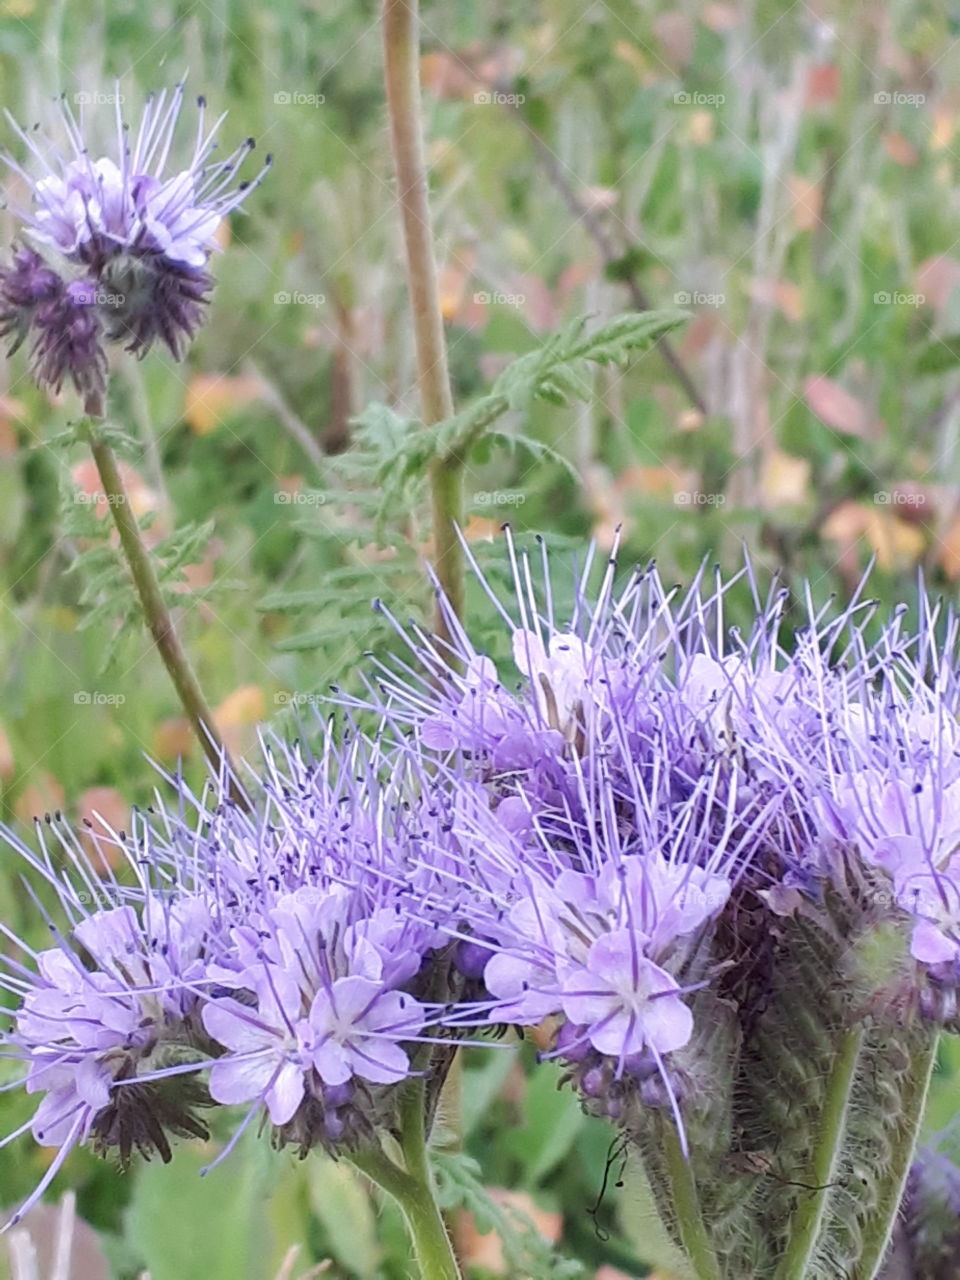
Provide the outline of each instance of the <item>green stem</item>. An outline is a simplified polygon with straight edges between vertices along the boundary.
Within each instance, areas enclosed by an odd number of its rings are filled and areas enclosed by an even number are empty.
[[[115,454],[98,429],[98,421],[103,417],[103,405],[98,396],[86,403],[87,418],[82,425],[119,538],[121,548],[128,565],[146,622],[185,712],[207,757],[216,772],[226,770],[231,799],[249,809],[249,801],[236,780],[237,776],[196,677],[180,641],[127,493]]]
[[[671,1122],[665,1121],[662,1126],[662,1139],[671,1200],[682,1244],[693,1267],[698,1280],[721,1280],[722,1274],[702,1217],[695,1180],[688,1158],[684,1155],[676,1128]]]
[[[425,426],[453,417],[454,407],[448,367],[446,338],[441,308],[425,155],[420,69],[418,0],[382,0],[382,34],[385,84],[398,198],[401,207],[408,285],[415,341],[421,413]],[[465,598],[465,558],[460,532],[464,522],[463,488],[466,450],[433,458],[428,471],[434,568],[447,608],[455,618],[463,617]],[[457,1144],[461,1139],[461,1073],[455,1063],[444,1085],[444,1097]],[[457,667],[452,628],[442,600],[436,602],[433,626],[450,666]]]
[[[901,1095],[901,1122],[892,1148],[891,1161],[874,1210],[864,1228],[862,1249],[854,1280],[874,1280],[884,1262],[903,1197],[907,1178],[913,1158],[920,1126],[923,1118],[930,1083],[936,1062],[939,1034],[931,1031],[913,1051]]]
[[[401,1144],[406,1168],[402,1168],[377,1147],[351,1153],[350,1161],[362,1172],[396,1200],[406,1220],[418,1263],[421,1280],[462,1280],[461,1273],[434,1194],[424,1127],[424,1086],[422,1080],[409,1084],[402,1100],[400,1110]]]
[[[401,1143],[406,1169],[415,1179],[428,1186],[432,1186],[432,1174],[430,1170],[425,1121],[426,1084],[424,1078],[416,1078],[409,1083],[400,1101],[399,1114]]]
[[[440,305],[424,149],[419,64],[419,21],[417,0],[383,0],[382,23],[386,89],[398,198],[401,209],[423,422],[428,426],[451,417],[454,411],[448,370],[446,341]],[[463,524],[463,454],[434,458],[429,471],[435,568],[440,585],[455,616],[462,616],[464,596],[464,555],[457,528]],[[451,637],[447,619],[438,604],[435,628],[440,639],[449,642]]]
[[[821,1227],[835,1176],[846,1129],[846,1123],[863,1037],[862,1027],[844,1030],[831,1071],[822,1113],[820,1129],[807,1178],[811,1190],[802,1190],[791,1224],[789,1241],[777,1272],[777,1280],[803,1280],[808,1274],[808,1266],[818,1245]]]
[[[437,458],[431,463],[430,474],[434,555],[437,576],[450,609],[457,618],[462,618],[465,604],[465,575],[463,546],[460,537],[460,530],[463,526],[464,454]],[[438,605],[435,614],[435,629],[441,640],[450,643],[452,638],[451,630],[446,617]]]

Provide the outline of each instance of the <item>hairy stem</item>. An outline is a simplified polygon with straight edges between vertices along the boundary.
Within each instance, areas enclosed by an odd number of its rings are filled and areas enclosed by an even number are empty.
[[[446,341],[440,304],[424,150],[419,64],[419,24],[417,0],[384,0],[382,23],[386,89],[399,204],[401,208],[418,373],[422,419],[427,426],[451,417],[454,410],[447,363]],[[440,584],[455,616],[462,616],[464,595],[464,556],[457,529],[463,522],[463,455],[434,458],[429,472],[435,569]],[[438,635],[448,643],[451,637],[446,617],[438,605],[435,622]]]
[[[665,1120],[661,1127],[663,1149],[672,1205],[682,1245],[688,1256],[698,1280],[721,1280],[721,1271],[704,1223],[692,1168],[682,1149],[678,1133],[673,1123]]]
[[[880,1188],[878,1202],[864,1229],[861,1256],[852,1280],[874,1280],[883,1264],[896,1222],[925,1109],[929,1087],[937,1057],[939,1034],[931,1031],[913,1051],[902,1089],[900,1126],[893,1144],[890,1164]]]
[[[446,339],[440,301],[425,157],[419,60],[419,0],[383,0],[382,25],[385,83],[398,198],[401,209],[409,292],[415,340],[421,414],[426,427],[453,416],[454,409],[447,359]],[[463,617],[465,592],[465,560],[460,535],[463,520],[464,452],[433,458],[429,470],[434,569],[452,617]],[[433,627],[452,666],[456,666],[450,622],[442,601],[436,603]],[[460,1116],[461,1074],[455,1061],[442,1092],[450,1115]],[[461,1141],[460,1126],[455,1119],[453,1127],[455,1145]],[[424,1106],[421,1101],[419,1125],[422,1134]]]
[[[788,1244],[777,1272],[777,1280],[803,1280],[808,1274],[808,1268],[818,1246],[821,1227],[843,1147],[847,1119],[863,1036],[862,1029],[858,1027],[843,1032],[827,1086],[820,1126],[807,1176],[811,1190],[803,1190],[792,1219]]]
[[[428,1186],[432,1186],[432,1176],[429,1165],[425,1120],[426,1102],[426,1091],[425,1080],[421,1077],[409,1082],[402,1098],[399,1111],[401,1146],[407,1171],[416,1179]]]
[[[356,1167],[397,1201],[407,1222],[422,1280],[461,1280],[461,1273],[442,1217],[436,1202],[429,1165],[424,1127],[424,1085],[421,1079],[409,1082],[401,1104],[400,1119],[400,1139],[405,1168],[401,1168],[380,1149],[370,1149],[351,1153],[349,1158]]]
[[[92,398],[85,406],[88,415],[83,428],[119,538],[121,549],[129,568],[145,620],[183,708],[212,767],[219,774],[226,771],[231,799],[248,808],[249,801],[237,782],[237,776],[191,665],[181,644],[126,490],[115,454],[98,429],[103,407],[98,398]]]

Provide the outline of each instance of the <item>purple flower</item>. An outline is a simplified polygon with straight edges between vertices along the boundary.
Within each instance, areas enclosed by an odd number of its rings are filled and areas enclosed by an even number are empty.
[[[35,310],[31,321],[34,341],[31,351],[31,370],[36,381],[56,392],[60,391],[65,380],[71,381],[77,392],[87,400],[102,396],[106,386],[108,363],[102,343],[103,325],[97,309],[89,300],[91,285],[84,280],[69,284],[57,298],[43,303]]]
[[[681,1048],[689,1041],[693,1027],[693,1014],[679,994],[680,988],[675,978],[645,957],[646,936],[624,928],[601,935],[591,944],[581,965],[567,974],[562,983],[562,1011],[571,1022],[585,1029],[586,1038],[600,1054],[622,1060],[640,1053],[648,1047],[661,1055]]]
[[[904,1249],[912,1268],[911,1275],[926,1280],[949,1280],[956,1275],[960,1264],[960,1169],[945,1144],[943,1150],[929,1145],[918,1150],[911,1166],[897,1232],[902,1238]],[[890,1268],[880,1271],[881,1280],[896,1280],[896,1259],[891,1255]],[[940,1142],[949,1135],[940,1135]]]
[[[164,90],[148,98],[132,142],[117,107],[114,155],[94,159],[82,127],[64,98],[61,102],[62,130],[66,138],[67,150],[14,126],[42,173],[32,179],[11,158],[6,161],[32,185],[35,209],[23,218],[34,240],[53,249],[63,257],[99,270],[104,262],[128,253],[142,258],[151,255],[190,270],[204,267],[216,246],[216,236],[221,220],[241,203],[269,165],[270,157],[254,182],[236,182],[236,174],[255,145],[250,138],[224,159],[211,160],[223,116],[208,131],[205,126],[206,99],[200,97],[194,149],[183,167],[171,170],[170,162],[185,94],[183,82],[170,91]]]
[[[712,986],[724,1009],[737,1009],[745,1053],[775,985],[775,948],[806,947],[817,928],[827,950],[838,935],[856,942],[884,923],[901,937],[903,961],[878,970],[876,1004],[954,1024],[960,1000],[960,697],[956,675],[959,626],[927,609],[916,635],[906,635],[899,613],[867,643],[873,609],[856,598],[837,617],[808,604],[808,625],[785,638],[781,625],[787,597],[776,589],[763,601],[751,571],[712,585],[699,576],[687,592],[666,590],[652,570],[636,575],[618,592],[608,565],[595,597],[580,577],[569,618],[555,616],[556,587],[533,590],[537,570],[507,537],[516,590],[504,605],[481,579],[501,618],[519,683],[479,651],[456,619],[448,616],[457,664],[451,671],[446,650],[418,631],[407,637],[417,665],[387,664],[370,703],[412,759],[433,759],[439,786],[455,795],[447,830],[425,856],[446,869],[431,891],[407,905],[449,935],[470,997],[446,1015],[450,1028],[511,1022],[539,1028],[585,1096],[612,1117],[638,1116],[632,1102],[672,1106],[679,1123],[684,1088],[707,1069],[697,1059],[714,1030],[697,1020],[719,1007],[696,993]],[[726,601],[738,582],[754,596],[755,622],[744,634],[725,626]]]
[[[93,302],[97,285],[85,278],[66,284],[34,250],[22,247],[15,252],[11,267],[0,266],[0,335],[12,337],[10,354],[32,333],[30,353],[31,370],[37,381],[58,392],[67,379],[84,398],[102,394],[106,383],[107,360],[102,344],[103,322]]]
[[[902,868],[895,878],[897,900],[916,921],[913,928],[910,950],[913,957],[924,964],[935,965],[960,960],[960,854],[954,854],[942,868]]]
[[[368,935],[370,923],[354,894],[340,885],[306,888],[280,897],[258,914],[255,931],[246,925],[235,928],[227,949],[235,954],[238,967],[216,966],[210,972],[219,985],[248,993],[246,1001],[211,993],[203,1010],[203,1023],[210,1036],[228,1051],[211,1069],[210,1090],[217,1102],[263,1101],[275,1126],[286,1126],[308,1095],[322,1103],[325,1087],[346,1085],[355,1077],[372,1084],[391,1085],[406,1078],[412,1067],[402,1041],[418,1039],[426,1021],[426,1011],[417,999],[391,985],[414,977],[422,963],[422,954],[409,964],[411,927],[400,920],[391,934],[374,926],[382,947],[376,947]]]
[[[199,99],[199,117],[193,151],[179,169],[170,164],[185,93],[183,84],[148,99],[132,143],[117,108],[114,154],[97,157],[83,128],[63,98],[60,118],[67,148],[15,126],[37,172],[31,175],[9,156],[2,157],[30,186],[33,207],[19,214],[36,250],[17,250],[12,266],[0,270],[0,333],[12,335],[16,346],[33,333],[32,372],[38,382],[57,391],[68,377],[84,397],[103,393],[106,363],[105,343],[118,342],[142,356],[159,340],[179,359],[202,322],[213,281],[207,270],[221,221],[259,184],[271,158],[253,181],[236,181],[237,173],[255,144],[249,139],[224,159],[212,159],[221,118],[207,131],[204,99]]]
[[[409,1057],[397,1041],[416,1037],[424,1026],[424,1012],[419,1003],[403,993],[385,990],[380,983],[358,976],[345,976],[317,992],[308,1015],[310,1057],[319,1077],[328,1085],[343,1085],[356,1076],[376,1084],[395,1084],[406,1078],[410,1071]]]
[[[35,250],[22,246],[15,250],[10,267],[0,266],[0,336],[12,338],[10,353],[16,350],[26,338],[38,308],[61,298],[64,290],[63,282],[58,275],[47,266],[43,259]]]
[[[124,1165],[135,1149],[147,1155],[156,1149],[164,1160],[170,1160],[169,1134],[205,1136],[207,1131],[195,1112],[207,1102],[205,1092],[180,1073],[200,1066],[203,1054],[196,1046],[197,981],[203,976],[200,961],[208,918],[202,906],[189,897],[171,904],[146,894],[139,912],[129,905],[87,913],[56,946],[35,955],[5,928],[1,930],[32,965],[6,958],[0,983],[21,999],[4,1038],[11,1054],[26,1066],[25,1092],[42,1095],[29,1125],[38,1144],[60,1149],[45,1178],[17,1217],[29,1210],[75,1145],[89,1140],[100,1152],[115,1151]],[[76,895],[64,886],[64,905],[72,912]],[[179,1066],[171,1068],[170,1053],[175,1053]]]
[[[550,587],[537,600],[531,567],[511,546],[518,596],[501,614],[518,680],[498,671],[451,618],[458,669],[447,668],[440,645],[417,632],[410,641],[420,667],[389,666],[364,708],[380,713],[372,738],[350,723],[340,741],[321,729],[316,752],[267,740],[252,813],[178,785],[177,808],[113,839],[138,877],[135,889],[100,888],[72,842],[63,842],[70,876],[49,853],[24,855],[60,898],[70,924],[63,947],[7,967],[5,984],[20,1004],[8,1041],[26,1062],[30,1089],[44,1095],[37,1124],[66,1147],[89,1136],[102,1146],[159,1145],[154,1131],[189,1132],[186,1073],[206,1066],[212,1100],[268,1115],[277,1144],[342,1151],[374,1142],[395,1122],[398,1087],[411,1076],[442,1075],[452,1041],[507,1022],[536,1029],[542,1057],[558,1061],[589,1111],[616,1121],[631,1138],[665,1108],[712,1152],[727,1134],[757,1133],[773,1113],[753,1100],[781,1088],[781,1066],[819,1060],[818,999],[827,1004],[827,1033],[867,1015],[913,1029],[925,1018],[956,1027],[960,992],[960,626],[929,613],[915,636],[904,636],[899,616],[865,640],[872,616],[855,601],[837,619],[808,607],[808,625],[787,642],[781,631],[782,592],[762,602],[750,572],[741,577],[757,608],[753,626],[742,635],[724,624],[730,581],[669,592],[650,570],[615,591],[611,564],[594,599],[579,582],[570,617],[556,618]]]
[[[78,1123],[85,1138],[96,1116],[107,1104],[115,1077],[149,1045],[151,1032],[139,1002],[125,984],[119,985],[102,972],[87,973],[76,957],[56,948],[37,956],[38,983],[25,997],[16,1021],[16,1039],[28,1061],[27,1092],[47,1094],[31,1121],[34,1136],[41,1145],[60,1146]]]
[[[305,1075],[310,1063],[302,1048],[299,986],[288,974],[271,973],[269,983],[264,981],[255,1010],[231,997],[221,997],[205,1005],[202,1016],[205,1027],[212,1039],[231,1052],[215,1062],[211,1068],[209,1085],[212,1096],[221,1103],[236,1104],[260,1098],[266,1106],[273,1124],[284,1125],[292,1118],[303,1099],[306,1090]]]
[[[100,1151],[116,1150],[125,1162],[134,1150],[170,1155],[170,1137],[205,1133],[194,1111],[213,1102],[248,1105],[250,1118],[264,1106],[280,1142],[337,1149],[377,1141],[395,1106],[396,1085],[431,1068],[430,1034],[455,977],[436,923],[403,909],[410,893],[436,891],[437,868],[421,866],[421,847],[440,836],[442,806],[417,802],[425,780],[410,778],[408,765],[357,742],[342,750],[327,739],[318,760],[299,748],[269,748],[256,814],[180,791],[177,810],[148,819],[137,814],[131,834],[99,836],[106,865],[122,857],[136,875],[132,886],[102,880],[71,833],[58,822],[43,828],[39,854],[8,836],[30,868],[56,895],[68,923],[60,945],[35,956],[14,938],[22,960],[0,958],[0,982],[18,1001],[4,1042],[24,1064],[26,1089],[39,1097],[32,1129],[37,1140],[60,1148],[49,1177],[75,1145],[88,1140]],[[56,848],[45,845],[47,830],[56,837]]]
[[[732,887],[727,877],[692,863],[670,864],[660,853],[624,856],[614,847],[607,863],[587,870],[548,868],[539,873],[517,864],[514,891],[518,899],[501,921],[478,911],[478,928],[495,937],[482,978],[494,1000],[489,1019],[531,1024],[558,1013],[585,1028],[584,1033],[598,1051],[623,1062],[648,1042],[662,1052],[661,1044],[671,1039],[670,1050],[684,1046],[691,1032],[690,1012],[676,994],[679,986],[659,964],[683,953],[683,942],[723,909]],[[570,859],[589,867],[590,856]],[[673,1032],[667,1030],[663,1020],[672,1021]]]

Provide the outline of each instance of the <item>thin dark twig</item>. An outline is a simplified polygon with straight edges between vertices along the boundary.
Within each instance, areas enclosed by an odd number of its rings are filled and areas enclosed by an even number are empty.
[[[617,278],[624,284],[637,311],[653,310],[652,301],[637,278],[634,268],[629,263],[623,264],[624,253],[619,251],[604,227],[602,219],[580,198],[551,150],[536,129],[511,106],[507,109],[517,118],[530,141],[544,172],[564,200],[573,215],[584,227],[598,249],[605,267],[618,266]],[[708,407],[694,380],[668,338],[660,337],[656,345],[687,397],[697,410],[705,416],[709,413]]]

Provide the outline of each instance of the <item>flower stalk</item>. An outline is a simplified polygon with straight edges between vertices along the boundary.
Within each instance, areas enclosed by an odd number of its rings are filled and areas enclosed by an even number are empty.
[[[666,1171],[680,1239],[699,1280],[721,1280],[721,1271],[702,1216],[695,1179],[687,1156],[682,1149],[677,1130],[672,1122],[668,1121],[662,1125],[662,1139]]]
[[[430,426],[454,415],[430,207],[425,152],[419,58],[419,0],[383,0],[382,25],[385,82],[393,157],[402,219],[409,295],[414,330],[421,411],[424,426]],[[444,602],[439,594],[434,613],[434,629],[448,662],[456,666],[450,617],[463,617],[465,593],[465,558],[459,531],[464,522],[464,455],[460,452],[433,458],[428,471],[433,542],[433,565]],[[455,1146],[462,1129],[462,1067],[459,1053],[452,1062],[442,1094]],[[422,1104],[418,1123],[422,1134],[424,1121]],[[457,1275],[455,1256],[450,1256]],[[450,1241],[443,1227],[444,1241]]]
[[[401,208],[408,281],[415,340],[421,413],[426,427],[451,417],[454,411],[447,359],[446,341],[440,304],[424,148],[419,63],[419,17],[417,0],[384,0],[382,22],[386,89],[398,199]],[[430,468],[434,568],[452,613],[462,617],[464,596],[464,556],[457,529],[463,522],[463,455],[436,456]],[[450,640],[447,618],[439,605],[435,614],[436,632],[445,642]]]
[[[177,632],[126,490],[116,456],[99,429],[104,413],[103,398],[94,392],[85,401],[86,416],[80,428],[88,443],[119,539],[121,549],[129,568],[145,620],[186,715],[212,768],[217,772],[227,770],[231,798],[246,809],[250,802],[239,785],[230,757]]]
[[[428,1157],[424,1124],[425,1106],[424,1081],[420,1079],[410,1082],[400,1108],[400,1143],[405,1167],[398,1166],[381,1148],[352,1152],[350,1158],[356,1168],[394,1198],[403,1212],[414,1248],[421,1280],[461,1280],[461,1274],[451,1242],[435,1199]]]
[[[877,1203],[864,1231],[862,1249],[854,1280],[874,1280],[879,1274],[888,1250],[903,1200],[907,1179],[916,1149],[918,1136],[925,1110],[930,1084],[937,1058],[940,1035],[932,1034],[921,1040],[913,1051],[901,1092],[901,1122],[891,1155],[890,1167],[880,1188]]]
[[[862,1028],[856,1027],[843,1032],[828,1084],[820,1131],[812,1155],[809,1173],[810,1188],[799,1202],[791,1224],[790,1240],[778,1272],[778,1280],[803,1280],[818,1246],[820,1229],[827,1209],[828,1197],[842,1153],[847,1117],[853,1094],[863,1036]]]

